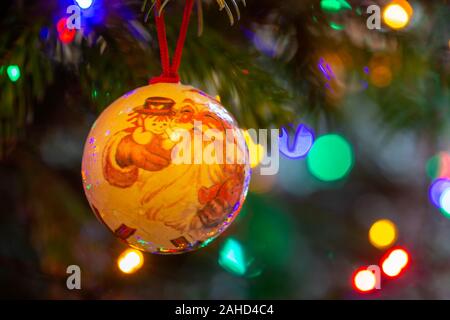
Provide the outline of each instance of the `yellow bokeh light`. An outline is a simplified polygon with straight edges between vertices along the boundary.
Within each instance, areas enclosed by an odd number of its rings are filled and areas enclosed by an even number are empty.
[[[386,6],[383,12],[383,19],[386,25],[393,29],[400,29],[404,28],[408,25],[411,18],[413,14],[413,9],[407,1],[396,0],[392,2]]]
[[[256,167],[261,163],[264,158],[264,155],[265,151],[264,147],[260,144],[255,143],[253,139],[247,130],[242,130],[243,134],[247,144],[249,152],[250,162],[251,168],[255,168]]]
[[[369,239],[372,245],[377,248],[382,249],[390,246],[396,241],[397,237],[397,229],[395,225],[392,221],[385,219],[381,220],[377,220],[371,227],[369,231]]]
[[[377,280],[375,275],[372,271],[366,270],[361,270],[355,275],[354,280],[354,284],[357,289],[363,292],[366,292],[374,289],[376,285]]]
[[[120,255],[117,261],[118,268],[124,273],[129,274],[133,273],[140,269],[143,266],[144,260],[143,254],[139,251],[134,249],[127,249]]]

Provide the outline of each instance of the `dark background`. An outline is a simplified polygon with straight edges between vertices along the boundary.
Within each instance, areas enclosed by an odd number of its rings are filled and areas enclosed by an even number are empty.
[[[429,203],[428,190],[433,178],[446,177],[444,156],[449,150],[449,123],[450,11],[448,1],[411,1],[415,16],[406,30],[394,31],[383,25],[382,30],[367,30],[365,8],[374,2],[383,7],[388,1],[348,1],[353,8],[331,13],[320,8],[320,1],[247,1],[247,7],[238,2],[242,19],[231,26],[225,11],[220,11],[216,1],[203,1],[203,34],[198,38],[197,12],[193,17],[180,73],[184,81],[222,98],[223,103],[236,117],[243,128],[269,128],[304,123],[314,130],[317,137],[329,133],[339,133],[349,141],[354,151],[355,163],[349,175],[336,183],[320,182],[311,175],[304,160],[281,159],[280,173],[273,177],[255,175],[241,216],[224,234],[209,246],[196,252],[175,256],[145,255],[144,267],[133,275],[124,275],[116,268],[116,259],[126,247],[98,222],[90,210],[82,188],[80,169],[83,146],[91,125],[102,110],[117,98],[159,73],[158,45],[152,16],[145,20],[151,6],[141,1],[96,1],[94,14],[72,43],[63,45],[58,38],[55,25],[72,1],[1,1],[0,6],[0,65],[19,64],[23,76],[13,84],[3,71],[0,79],[0,298],[65,299],[450,299],[450,221]],[[394,280],[382,280],[382,290],[367,294],[356,293],[351,284],[352,273],[361,266],[377,264],[385,251],[374,248],[367,239],[371,223],[382,218],[390,219],[398,226],[397,244],[407,248],[411,256],[411,264],[402,276]],[[217,263],[222,247],[230,237],[239,241],[246,253],[249,273],[239,276],[226,271]],[[166,8],[169,42],[174,45],[182,10],[182,1],[171,0]],[[82,272],[82,291],[69,291],[66,287],[66,267],[72,264],[80,265]],[[331,91],[325,87],[327,79],[316,66],[320,58],[326,58],[337,76],[330,81]],[[381,64],[387,65],[392,73],[388,84],[382,84],[374,69]],[[438,165],[433,167],[427,160],[440,153]]]

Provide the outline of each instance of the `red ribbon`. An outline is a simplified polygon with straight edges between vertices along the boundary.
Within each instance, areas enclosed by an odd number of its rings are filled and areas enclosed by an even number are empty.
[[[162,73],[160,76],[154,77],[149,81],[150,84],[161,83],[178,83],[180,79],[178,71],[181,61],[183,49],[188,29],[191,14],[193,8],[194,0],[186,0],[180,33],[174,54],[172,64],[170,64],[170,59],[165,26],[164,13],[160,12],[161,4],[161,0],[156,0],[155,9],[156,28],[157,30],[158,38],[160,49],[160,54],[162,69]]]

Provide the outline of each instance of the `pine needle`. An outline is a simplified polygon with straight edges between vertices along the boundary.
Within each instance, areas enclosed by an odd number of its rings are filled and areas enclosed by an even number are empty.
[[[229,0],[227,3],[227,0],[216,0],[219,7],[219,11],[223,11],[225,9],[230,22],[230,25],[234,25],[235,21],[235,17],[233,13],[228,4],[228,2],[231,2],[235,12],[236,12],[236,17],[239,21],[241,17],[241,13],[239,8],[239,4],[242,3],[243,6],[246,7],[246,0]],[[200,36],[203,32],[203,15],[202,0],[197,0],[196,3],[198,15],[198,33]],[[145,16],[145,21],[149,21],[148,20],[154,8],[156,0],[143,0],[142,12],[146,11],[147,12]],[[159,14],[161,14],[167,5],[172,0],[164,0],[161,6]],[[149,2],[152,4],[149,6]]]

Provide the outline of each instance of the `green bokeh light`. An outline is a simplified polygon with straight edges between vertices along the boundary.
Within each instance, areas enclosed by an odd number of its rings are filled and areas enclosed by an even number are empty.
[[[94,100],[98,97],[98,93],[96,89],[93,89],[91,95],[93,100],[94,98]]]
[[[236,275],[241,276],[245,275],[247,269],[247,265],[245,259],[245,255],[244,250],[240,243],[236,240],[232,238],[228,238],[225,242],[219,253],[219,259],[218,261],[219,265],[229,272]]]
[[[338,12],[345,9],[352,9],[351,5],[345,0],[321,0],[320,5],[322,10],[326,11],[327,12]]]
[[[344,28],[344,26],[333,22],[331,22],[330,25],[331,28],[335,30],[343,30]]]
[[[12,82],[16,82],[21,76],[21,72],[19,66],[15,65],[9,65],[7,69],[7,74],[9,78]]]
[[[329,134],[321,137],[315,142],[307,157],[307,162],[308,168],[311,174],[318,179],[324,181],[335,181],[344,178],[352,169],[354,161],[353,151],[351,146],[347,141],[347,140],[340,136],[335,134]]]
[[[440,212],[445,218],[450,219],[450,213],[445,210],[446,209],[440,208],[439,210]]]
[[[439,173],[440,167],[441,158],[439,154],[432,157],[427,161],[426,166],[426,172],[429,178],[433,179],[437,178]]]

